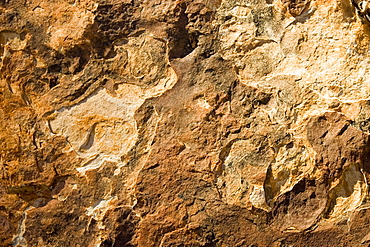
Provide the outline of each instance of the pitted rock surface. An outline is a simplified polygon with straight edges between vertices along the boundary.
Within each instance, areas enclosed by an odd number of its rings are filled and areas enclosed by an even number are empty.
[[[36,247],[97,246],[165,247],[176,246],[222,247],[231,246],[285,247],[292,246],[368,246],[370,242],[369,224],[370,218],[369,183],[370,175],[370,91],[369,62],[370,26],[356,1],[346,0],[205,0],[156,0],[152,1],[134,0],[51,0],[2,0],[0,7],[0,246]]]

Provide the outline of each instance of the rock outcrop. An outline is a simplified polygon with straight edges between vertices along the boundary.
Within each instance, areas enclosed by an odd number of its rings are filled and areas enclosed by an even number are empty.
[[[0,246],[53,246],[136,246],[140,247],[191,246],[259,246],[368,246],[370,242],[370,194],[369,190],[370,168],[370,14],[367,1],[343,0],[152,0],[89,0],[1,0],[0,8]]]

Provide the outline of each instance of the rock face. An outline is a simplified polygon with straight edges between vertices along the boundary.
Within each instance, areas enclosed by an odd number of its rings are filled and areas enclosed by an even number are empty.
[[[370,29],[366,3],[353,0],[194,0],[96,0],[92,1],[82,0],[1,0],[0,8],[0,246],[38,247],[75,246],[136,246],[140,247],[191,246],[207,247],[248,246],[368,246],[370,242],[370,193],[368,188],[370,175]]]

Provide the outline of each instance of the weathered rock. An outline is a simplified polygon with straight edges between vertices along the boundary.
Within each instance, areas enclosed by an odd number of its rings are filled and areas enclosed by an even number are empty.
[[[2,0],[0,7],[0,246],[238,246],[367,246],[370,242],[369,225],[370,133],[369,38],[368,1],[274,0],[189,1],[159,0],[152,1],[120,0],[70,1]]]

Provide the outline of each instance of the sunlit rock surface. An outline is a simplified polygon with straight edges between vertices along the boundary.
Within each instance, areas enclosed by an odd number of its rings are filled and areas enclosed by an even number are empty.
[[[215,247],[238,246],[368,246],[370,242],[370,194],[369,190],[370,168],[370,28],[364,3],[356,7],[351,0],[206,0],[153,0],[88,1],[66,0],[39,1],[2,0],[0,7],[0,246],[38,247],[75,246],[136,246],[140,247],[191,246]]]

